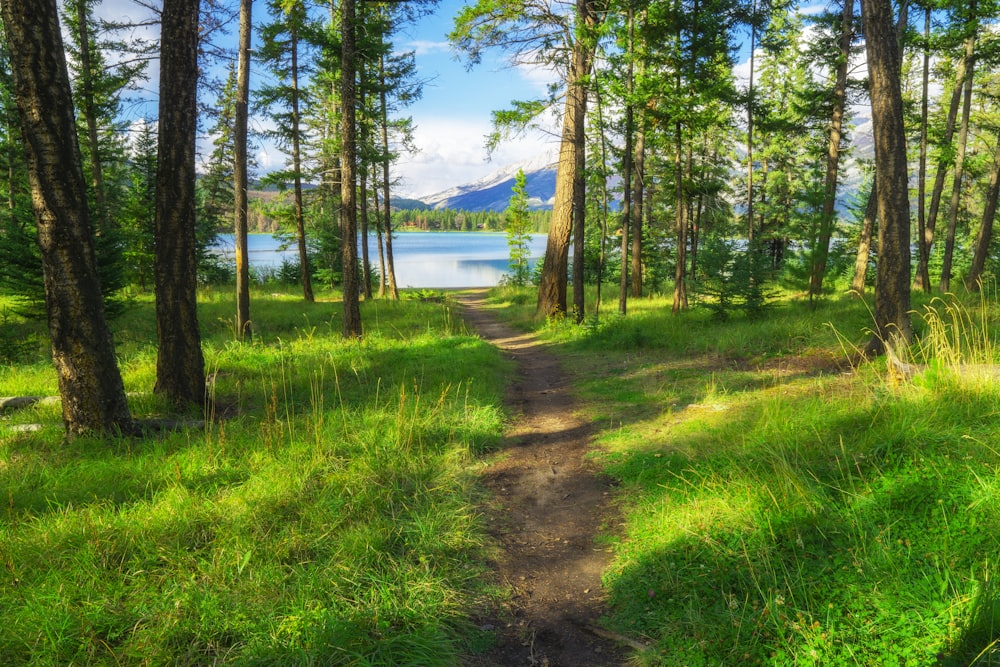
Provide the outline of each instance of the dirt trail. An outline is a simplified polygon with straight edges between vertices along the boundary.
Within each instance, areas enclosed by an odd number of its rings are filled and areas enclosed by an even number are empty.
[[[521,665],[559,667],[608,667],[623,664],[623,652],[598,629],[598,620],[605,610],[601,576],[611,557],[607,549],[593,541],[613,513],[609,505],[609,481],[601,477],[585,459],[591,437],[591,426],[575,416],[575,401],[568,391],[566,377],[556,358],[530,334],[523,334],[497,321],[485,307],[480,294],[460,296],[466,322],[485,339],[507,353],[517,363],[517,379],[508,390],[507,403],[515,419],[504,440],[505,456],[486,470],[482,479],[496,501],[489,511],[490,531],[504,549],[496,568],[499,581],[511,591],[510,603],[495,617],[481,622],[498,630],[497,644],[489,655],[477,658],[473,665]]]

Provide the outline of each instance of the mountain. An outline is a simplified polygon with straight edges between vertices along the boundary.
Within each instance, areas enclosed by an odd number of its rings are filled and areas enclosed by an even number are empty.
[[[476,181],[455,187],[421,199],[429,208],[474,211],[503,211],[507,209],[511,197],[516,175],[519,170],[523,170],[526,178],[526,189],[529,199],[529,209],[552,209],[555,187],[557,154],[555,150],[550,150],[530,160],[503,166],[494,172]]]
[[[526,177],[526,188],[529,199],[529,208],[551,210],[554,198],[558,149],[554,147],[532,159],[507,165],[478,180],[417,199],[393,199],[393,206],[402,209],[439,209],[462,210],[474,212],[487,211],[504,211],[508,207],[517,172],[523,169]],[[860,187],[863,176],[857,164],[858,159],[870,161],[873,156],[873,146],[871,122],[866,113],[858,112],[853,121],[853,126],[849,129],[853,151],[851,158],[843,161],[839,197],[841,204],[855,194]]]

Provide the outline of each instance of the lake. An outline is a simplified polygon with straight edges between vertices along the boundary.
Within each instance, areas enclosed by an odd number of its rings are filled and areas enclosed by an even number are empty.
[[[397,283],[400,288],[447,288],[496,286],[508,269],[509,250],[506,235],[501,232],[404,232],[393,233],[393,253]],[[281,242],[269,234],[252,234],[248,236],[248,262],[252,268],[272,268],[280,266],[283,261],[297,262],[298,256],[295,247],[281,250]],[[545,255],[546,234],[531,235],[529,246],[532,266]],[[216,252],[221,255],[232,257],[235,249],[233,234],[219,234],[216,244]],[[378,266],[377,241],[374,236],[369,236],[370,263],[377,272]]]

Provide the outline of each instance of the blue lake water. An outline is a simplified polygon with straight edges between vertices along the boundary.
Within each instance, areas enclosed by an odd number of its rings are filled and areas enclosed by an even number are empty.
[[[397,283],[400,288],[450,288],[496,286],[508,269],[509,250],[505,233],[493,232],[395,232],[393,236],[393,254]],[[282,250],[280,241],[268,234],[251,234],[248,238],[249,266],[263,269],[279,267],[283,261],[297,262],[298,256],[294,247]],[[529,246],[532,265],[544,256],[546,238],[544,234],[532,235]],[[220,234],[217,241],[216,253],[232,258],[234,250],[233,234]],[[374,269],[378,269],[377,241],[372,235],[369,239],[370,262]]]

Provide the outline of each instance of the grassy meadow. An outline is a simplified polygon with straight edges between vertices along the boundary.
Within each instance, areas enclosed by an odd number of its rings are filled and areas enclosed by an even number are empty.
[[[201,295],[203,332],[216,413],[204,429],[186,428],[147,439],[63,441],[57,408],[45,405],[4,415],[0,424],[0,663],[44,665],[242,664],[457,665],[492,642],[474,621],[478,610],[504,594],[488,584],[489,554],[476,471],[491,455],[503,429],[502,391],[511,371],[498,352],[468,333],[447,300],[364,303],[365,339],[355,343],[340,339],[340,303],[304,304],[296,294],[254,294],[255,343],[233,343],[232,295],[208,290]],[[631,665],[999,665],[1000,389],[994,335],[1000,311],[993,301],[937,299],[915,305],[919,343],[898,355],[919,367],[902,377],[882,361],[851,363],[872,319],[864,304],[849,297],[825,299],[816,306],[781,300],[760,320],[718,320],[699,308],[674,317],[664,299],[633,300],[624,320],[611,304],[585,326],[533,320],[534,293],[500,288],[491,294],[494,313],[520,327],[536,329],[575,377],[581,408],[598,425],[594,459],[614,480],[618,509],[599,538],[615,555],[605,578],[611,608],[605,627],[649,646],[628,659]],[[165,411],[150,390],[155,366],[153,305],[141,301],[115,323],[120,362],[136,417],[156,417]],[[0,395],[56,393],[43,333],[2,310]]]
[[[627,319],[617,317],[615,302],[588,328],[550,321],[542,330],[576,375],[588,416],[601,425],[595,457],[617,483],[621,525],[607,526],[615,562],[605,576],[613,607],[608,626],[648,643],[649,649],[633,657],[634,665],[1000,665],[1000,588],[997,583],[1000,531],[1000,373],[995,346],[998,307],[993,301],[937,299],[919,304],[913,318],[920,337],[905,359],[919,365],[911,378],[898,377],[883,360],[851,365],[856,347],[865,341],[871,314],[854,298],[824,300],[814,311],[805,303],[781,302],[757,322],[735,317],[723,322],[697,310],[672,318],[667,300],[634,300]],[[530,323],[531,296],[510,292],[497,294],[512,322]]]
[[[499,398],[509,369],[496,350],[469,334],[448,304],[415,301],[365,303],[366,338],[361,342],[343,341],[339,302],[304,303],[295,293],[253,295],[254,343],[233,343],[234,298],[207,290],[200,295],[203,336],[216,413],[204,429],[192,427],[142,439],[64,441],[58,405],[3,414],[0,437],[0,665],[206,665],[211,664],[450,665],[491,641],[469,619],[478,604],[495,596],[484,576],[484,531],[474,479],[477,462],[498,441],[504,421]],[[136,303],[114,326],[126,388],[135,417],[161,417],[165,408],[150,394],[155,368],[155,325],[152,302]],[[7,314],[2,344],[17,359],[0,367],[0,396],[57,394],[41,331]]]

